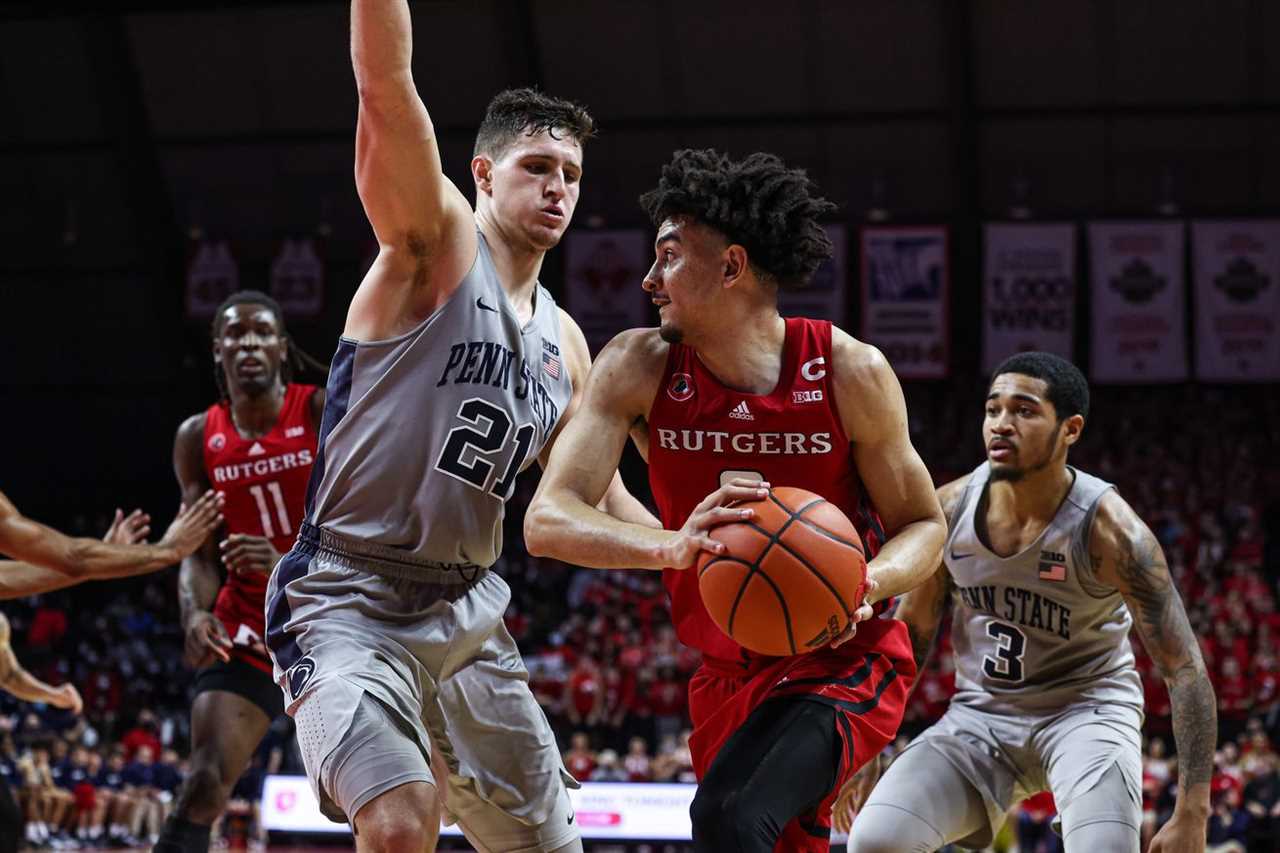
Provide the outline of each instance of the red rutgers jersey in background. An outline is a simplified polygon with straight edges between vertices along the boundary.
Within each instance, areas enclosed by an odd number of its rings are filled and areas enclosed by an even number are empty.
[[[663,380],[648,416],[650,484],[665,528],[679,529],[699,502],[733,476],[760,477],[774,486],[795,486],[819,494],[841,509],[857,527],[870,560],[886,538],[881,523],[864,492],[834,397],[831,323],[789,317],[778,384],[768,395],[737,392],[723,385],[704,367],[691,347],[671,344]],[[664,570],[664,582],[671,596],[673,620],[680,640],[703,651],[703,664],[689,682],[689,709],[695,727],[690,742],[695,771],[701,780],[726,739],[763,700],[781,696],[802,696],[834,707],[843,751],[839,776],[829,799],[812,815],[789,824],[775,849],[791,851],[827,850],[827,842],[815,835],[815,829],[829,830],[830,801],[845,779],[893,738],[901,721],[907,689],[916,672],[904,623],[881,617],[860,624],[855,637],[837,649],[823,648],[804,655],[779,658],[764,657],[745,650],[716,627],[701,600],[696,570]]]
[[[204,433],[204,456],[206,473],[211,487],[225,495],[224,517],[226,533],[259,536],[269,539],[281,555],[291,550],[304,514],[306,493],[317,444],[317,433],[311,421],[310,405],[316,386],[289,384],[278,420],[269,433],[257,439],[243,439],[232,421],[229,403],[223,401],[207,409]],[[263,647],[265,596],[269,573],[228,573],[214,605],[214,614],[222,621],[235,646],[231,654],[270,675],[272,666]]]

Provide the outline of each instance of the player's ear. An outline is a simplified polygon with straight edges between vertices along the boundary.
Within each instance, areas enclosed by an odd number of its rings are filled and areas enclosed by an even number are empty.
[[[737,244],[731,244],[726,249],[723,256],[723,286],[731,287],[739,283],[747,267],[747,256],[745,248]]]
[[[476,155],[471,162],[471,167],[473,178],[478,191],[488,195],[492,195],[492,181],[493,161],[484,155]]]
[[[1063,439],[1068,446],[1077,442],[1081,436],[1084,424],[1084,417],[1078,413],[1066,419],[1064,423],[1063,435]]]

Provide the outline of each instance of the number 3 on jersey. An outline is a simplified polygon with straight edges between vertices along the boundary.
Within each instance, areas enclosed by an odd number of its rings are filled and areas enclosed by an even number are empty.
[[[454,427],[450,432],[436,464],[436,469],[481,491],[485,491],[495,469],[495,461],[489,458],[503,450],[512,431],[513,419],[507,411],[491,402],[478,398],[470,398],[461,404],[456,417],[470,425]],[[507,466],[486,491],[503,502],[509,497],[514,481],[530,451],[535,431],[534,424],[523,424],[516,429],[512,441],[514,445]]]
[[[996,680],[1013,683],[1022,681],[1024,677],[1023,658],[1026,646],[1026,635],[1019,629],[1003,622],[989,622],[986,627],[987,634],[998,643],[994,657],[984,655],[983,670],[988,677]]]

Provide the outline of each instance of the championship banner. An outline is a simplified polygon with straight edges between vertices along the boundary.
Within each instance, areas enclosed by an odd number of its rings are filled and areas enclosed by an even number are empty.
[[[847,320],[845,295],[848,289],[847,242],[847,231],[844,225],[826,225],[824,229],[833,245],[833,256],[817,269],[806,286],[792,290],[779,290],[779,312],[784,316],[824,319],[843,327]]]
[[[643,278],[652,263],[652,247],[645,231],[637,229],[571,232],[566,237],[566,305],[584,333],[593,356],[618,333],[629,328],[649,325],[649,296],[642,288]]]
[[[889,227],[869,226],[861,229],[862,289],[861,338],[884,352],[899,377],[906,379],[932,379],[946,377],[949,366],[949,232],[945,226],[913,226]]]
[[[315,242],[310,238],[284,240],[271,266],[270,273],[270,292],[288,316],[313,317],[319,314],[323,306],[324,265],[319,256]]]
[[[238,266],[226,242],[222,241],[216,243],[202,241],[196,245],[188,265],[185,295],[185,306],[188,319],[205,320],[210,318],[225,298],[239,289]]]
[[[985,226],[983,367],[987,373],[1013,353],[1031,350],[1046,351],[1073,360],[1073,336],[1076,287],[1075,260],[1075,226],[1071,224],[1032,224],[990,223]]]
[[[1185,323],[1184,249],[1184,225],[1180,222],[1093,223],[1088,226],[1091,278],[1091,378],[1101,382],[1158,382],[1186,380],[1188,374]]]
[[[1193,242],[1195,294],[1196,376],[1203,381],[1267,381],[1280,379],[1280,220],[1193,222]]]

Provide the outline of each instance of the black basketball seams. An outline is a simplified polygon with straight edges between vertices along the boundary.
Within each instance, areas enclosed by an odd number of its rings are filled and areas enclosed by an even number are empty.
[[[698,571],[698,576],[701,577],[709,567],[716,563],[723,561],[738,563],[751,568],[752,564],[747,560],[730,555],[725,555],[721,556],[717,556],[706,562]]]
[[[817,533],[838,543],[845,545],[854,549],[865,556],[865,552],[861,544],[850,541],[838,536],[815,522],[802,518],[796,519],[803,525]]]
[[[765,571],[757,566],[753,571],[749,572],[742,582],[731,612],[729,622],[729,635],[733,636],[733,624],[738,606],[752,578],[757,576],[767,582],[775,594],[781,607],[787,634],[788,643],[793,655],[797,654],[789,611],[785,598],[777,585],[768,575]]]
[[[827,587],[847,615],[850,613],[848,606],[839,592],[825,576],[814,568],[804,556],[798,553],[779,538],[775,542],[780,547]],[[763,534],[768,535],[768,531],[750,522],[741,522]],[[779,530],[778,537],[780,537],[782,533],[791,524],[789,523]],[[758,559],[763,560],[763,552]]]

